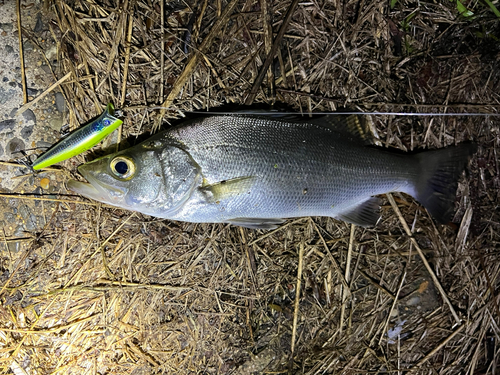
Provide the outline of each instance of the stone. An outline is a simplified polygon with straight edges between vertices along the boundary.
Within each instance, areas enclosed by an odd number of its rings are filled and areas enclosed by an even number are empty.
[[[58,92],[55,95],[55,102],[58,112],[63,113],[66,109],[65,99],[62,93]]]
[[[37,229],[37,217],[32,213],[31,213],[25,223],[25,226],[26,230],[31,231],[33,231]]]
[[[63,120],[62,116],[57,116],[50,119],[49,122],[50,127],[55,131],[59,132],[63,124]]]
[[[35,26],[33,30],[36,33],[38,33],[42,31],[44,26],[43,22],[41,18],[41,14],[38,14],[37,16],[37,20]]]
[[[14,53],[14,49],[13,47],[9,45],[5,45],[5,51],[7,54],[11,54]]]
[[[27,90],[27,94],[30,96],[35,96],[37,95],[39,91],[38,89],[30,88],[28,86]],[[21,86],[22,88],[22,85]]]
[[[30,51],[34,50],[34,46],[32,42],[28,41],[27,41],[23,43],[23,47],[24,51]]]
[[[21,131],[21,136],[23,139],[27,141],[30,136],[32,135],[33,131],[34,125],[24,127]]]
[[[8,102],[11,98],[17,96],[16,93],[17,92],[13,89],[5,90],[4,88],[0,87],[0,104],[4,104]]]
[[[28,206],[24,204],[19,207],[19,215],[25,220],[29,219],[31,213]]]
[[[32,110],[28,109],[22,113],[22,115],[26,122],[33,121],[35,125],[36,123],[36,117]]]
[[[3,156],[4,151],[2,146],[0,143],[0,157]]]
[[[6,147],[6,150],[8,157],[13,158],[18,158],[22,156],[22,154],[18,151],[23,151],[25,150],[25,146],[24,142],[20,139],[16,137],[13,137],[8,143]]]
[[[0,23],[0,29],[1,29],[6,32],[11,32],[13,29],[13,24],[11,23]]]
[[[50,61],[56,58],[57,56],[57,47],[56,45],[52,45],[52,46],[48,48],[45,52],[45,54],[46,58]],[[56,94],[57,96],[57,93]]]
[[[50,148],[52,145],[53,144],[45,141],[41,141],[41,140],[36,142],[36,147],[44,150]]]
[[[14,127],[16,123],[15,119],[9,119],[0,122],[0,132],[4,131],[8,129],[12,130]]]
[[[9,212],[5,212],[4,214],[4,218],[7,223],[15,223],[16,221],[16,217],[13,213]]]

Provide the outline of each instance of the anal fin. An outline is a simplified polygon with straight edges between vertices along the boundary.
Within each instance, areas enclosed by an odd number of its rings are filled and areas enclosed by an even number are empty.
[[[364,227],[370,227],[376,225],[380,217],[380,209],[381,199],[374,197],[372,197],[367,200],[362,202],[357,205],[351,207],[347,210],[336,216],[336,218],[350,223]]]
[[[251,229],[263,229],[267,230],[279,228],[277,227],[281,224],[286,220],[275,218],[234,218],[226,221],[227,222],[233,225],[239,226]]]

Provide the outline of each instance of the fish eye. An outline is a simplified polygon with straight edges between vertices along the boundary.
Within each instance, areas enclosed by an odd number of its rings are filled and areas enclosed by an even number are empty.
[[[134,161],[130,158],[121,156],[117,156],[110,163],[110,167],[111,171],[117,178],[125,180],[132,178],[135,173],[135,165]]]

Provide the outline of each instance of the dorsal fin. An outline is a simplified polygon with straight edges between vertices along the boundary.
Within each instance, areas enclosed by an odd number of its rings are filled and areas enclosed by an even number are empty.
[[[376,138],[376,130],[369,116],[346,115],[340,114],[331,114],[318,117],[308,121],[309,122],[320,126],[327,127],[335,131],[350,137],[355,140],[358,140],[367,145],[371,145],[375,144]]]

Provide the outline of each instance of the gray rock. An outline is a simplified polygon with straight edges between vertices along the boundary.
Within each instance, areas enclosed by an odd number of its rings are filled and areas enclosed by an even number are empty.
[[[21,243],[19,242],[9,242],[8,245],[10,251],[14,253],[15,253],[19,252]],[[14,235],[16,237],[24,237],[24,228],[20,225],[18,225],[15,230]]]
[[[24,220],[26,220],[29,216],[31,213],[28,206],[24,204],[19,207],[19,213]]]
[[[30,96],[36,96],[39,92],[40,90],[32,88],[29,88],[28,86],[27,90],[27,94]]]
[[[52,145],[53,144],[45,141],[41,141],[41,140],[36,142],[36,147],[44,150],[50,148]]]
[[[59,132],[63,124],[63,120],[62,116],[56,116],[58,117],[54,117],[49,120],[49,124],[52,129],[58,132]]]
[[[8,82],[9,80],[9,78],[5,76],[2,78],[2,82]]]
[[[23,155],[17,151],[25,150],[25,143],[20,139],[16,137],[11,139],[8,143],[6,147],[6,150],[8,157],[13,158],[17,158],[22,156]]]
[[[12,54],[14,53],[14,49],[13,47],[9,45],[5,45],[5,52],[8,54]]]
[[[41,67],[41,68],[44,72],[48,74],[52,74],[52,70],[51,69],[48,65],[44,64]]]
[[[23,43],[23,47],[24,51],[32,51],[34,48],[34,46],[32,42],[28,41],[27,41]]]
[[[8,129],[12,130],[14,127],[16,123],[15,119],[9,119],[0,122],[0,132],[4,131]]]
[[[22,87],[22,85],[15,82],[16,81],[12,81],[8,83],[10,85],[8,86],[14,87],[18,87],[18,85]]]
[[[10,242],[7,244],[9,251],[10,252],[15,254],[19,252],[21,247],[20,245],[21,245],[20,241],[16,241],[14,242]]]
[[[37,219],[35,215],[33,214],[27,205],[21,205],[19,209],[19,214],[23,219],[23,223],[26,229],[26,230],[31,231],[36,229],[37,227]]]
[[[0,157],[3,156],[4,151],[2,146],[0,143]]]
[[[13,29],[13,24],[11,23],[0,23],[0,29],[1,29],[6,32],[11,32]]]
[[[24,116],[25,121],[33,121],[36,125],[36,117],[32,110],[28,109],[22,113],[23,118]]]
[[[63,113],[66,109],[65,99],[62,93],[58,92],[55,95],[55,102],[57,110],[61,113]]]
[[[10,113],[10,117],[12,118],[16,117],[16,115],[18,108],[13,108]]]
[[[12,97],[16,95],[16,91],[12,89],[6,90],[2,87],[0,87],[0,104],[4,104],[8,102]]]
[[[15,223],[16,221],[16,215],[10,212],[5,212],[4,214],[4,218],[7,223]]]
[[[37,16],[37,20],[35,26],[33,30],[36,33],[38,33],[42,31],[43,29],[43,22],[41,18],[41,14],[38,14]]]
[[[31,135],[33,132],[34,125],[24,127],[21,131],[21,136],[24,140],[28,141],[28,139]]]

